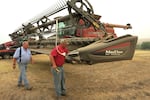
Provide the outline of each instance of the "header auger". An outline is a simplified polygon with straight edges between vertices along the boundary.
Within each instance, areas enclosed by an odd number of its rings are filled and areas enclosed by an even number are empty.
[[[132,29],[132,26],[130,24],[124,25],[113,24],[107,23],[102,23],[100,20],[101,16],[97,14],[95,14],[92,6],[89,1],[85,0],[59,0],[56,5],[46,10],[46,11],[30,20],[25,23],[22,24],[22,26],[9,35],[13,41],[20,42],[20,40],[26,39],[29,40],[30,45],[32,50],[38,51],[39,52],[46,49],[48,50],[48,52],[44,52],[48,54],[50,49],[55,46],[56,42],[56,36],[58,36],[58,43],[61,38],[66,38],[69,42],[70,43],[69,48],[70,52],[66,58],[67,62],[86,62],[90,64],[98,62],[109,61],[121,60],[132,59],[134,53],[137,40],[136,36],[129,35],[125,35],[117,38],[117,34],[115,32],[114,28]],[[52,17],[56,14],[64,9],[68,9],[69,14],[64,16],[58,16],[54,18],[51,20]],[[56,31],[56,19],[58,22],[58,30],[56,34]],[[43,37],[46,35],[50,36],[47,38]]]

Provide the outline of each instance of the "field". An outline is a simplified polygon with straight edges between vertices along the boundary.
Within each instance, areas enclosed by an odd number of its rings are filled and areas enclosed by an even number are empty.
[[[62,97],[61,100],[150,100],[150,51],[144,51],[136,50],[135,54],[132,60],[119,61],[103,63],[93,64],[95,65],[77,64],[65,64],[66,84],[67,91],[67,95],[66,97]],[[23,87],[18,89],[17,85],[17,81],[19,72],[17,67],[14,71],[12,68],[12,59],[5,60],[1,59],[0,60],[0,100],[55,100],[55,95],[53,83],[53,78],[50,69],[49,59],[47,55],[35,55],[33,56],[35,63],[34,65],[29,64],[27,72],[29,81],[32,86],[33,86],[33,90],[31,91],[26,91]]]

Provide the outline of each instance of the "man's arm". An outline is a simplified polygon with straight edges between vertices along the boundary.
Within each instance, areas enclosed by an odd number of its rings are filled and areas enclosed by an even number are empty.
[[[57,68],[56,63],[53,56],[51,54],[49,57],[50,59],[51,64],[52,62],[52,68],[53,68],[58,72],[59,72],[61,71]]]
[[[33,57],[31,55],[30,60],[31,64],[34,64]]]
[[[49,57],[50,59],[51,64],[52,62],[52,67],[55,68],[57,68],[56,63],[53,56],[51,54]]]
[[[16,58],[13,58],[13,69],[17,68],[16,67]]]

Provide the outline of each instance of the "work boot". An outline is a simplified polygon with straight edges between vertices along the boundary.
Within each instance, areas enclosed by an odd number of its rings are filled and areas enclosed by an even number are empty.
[[[29,86],[25,87],[25,90],[32,90],[33,87]]]
[[[23,87],[25,85],[21,84],[17,84],[17,87]]]
[[[62,93],[61,96],[66,96],[66,94],[64,93]]]

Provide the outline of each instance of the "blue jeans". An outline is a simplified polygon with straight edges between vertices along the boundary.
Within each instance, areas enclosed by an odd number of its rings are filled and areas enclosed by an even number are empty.
[[[26,88],[27,87],[29,86],[29,83],[27,79],[26,72],[27,68],[27,64],[18,63],[19,68],[20,72],[20,74],[18,80],[18,84],[22,84],[23,81]]]
[[[55,89],[57,96],[61,96],[61,94],[65,94],[66,90],[65,85],[65,79],[64,68],[62,67],[57,67],[57,69],[61,72],[57,72],[54,68],[51,68],[52,73],[54,77],[54,83]]]

